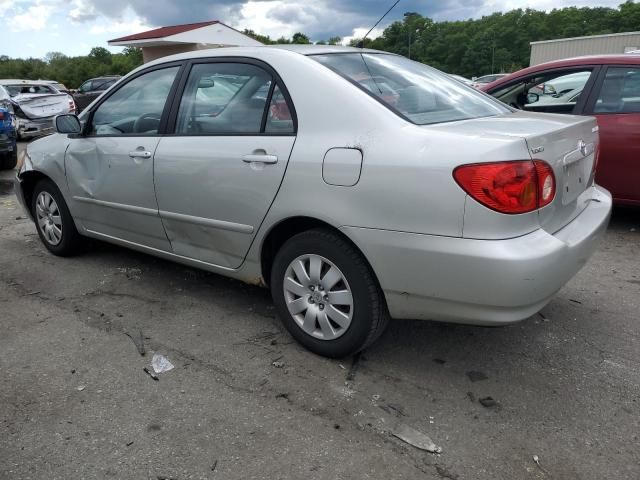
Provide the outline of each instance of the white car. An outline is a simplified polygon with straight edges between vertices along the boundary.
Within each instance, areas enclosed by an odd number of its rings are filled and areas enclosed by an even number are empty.
[[[36,81],[16,79],[2,79],[0,83],[0,106],[5,106],[15,116],[18,139],[24,139],[54,133],[53,119],[56,115],[68,113],[75,113],[76,109],[73,99],[70,95],[61,92],[48,81]]]

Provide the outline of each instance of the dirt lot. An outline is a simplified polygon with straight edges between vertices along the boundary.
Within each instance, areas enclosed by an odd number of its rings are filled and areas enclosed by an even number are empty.
[[[493,329],[396,320],[377,344],[357,358],[332,361],[312,355],[294,343],[276,320],[268,291],[94,241],[83,255],[66,260],[47,254],[9,188],[13,172],[0,173],[0,479],[162,479],[301,479],[427,478],[466,479],[639,479],[640,467],[640,211],[617,210],[604,244],[580,274],[539,314],[515,326]],[[403,423],[429,435],[444,451],[439,455],[419,451],[390,434]],[[177,367],[154,381],[143,371],[154,351],[165,355]],[[143,358],[127,333],[135,337],[142,332],[147,353]]]

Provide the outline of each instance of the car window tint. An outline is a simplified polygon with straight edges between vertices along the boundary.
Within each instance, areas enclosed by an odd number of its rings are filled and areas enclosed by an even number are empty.
[[[91,90],[92,85],[92,81],[91,80],[84,82],[79,88],[79,90],[83,92],[87,92]]]
[[[331,54],[315,55],[311,57],[347,79],[376,98],[391,109],[413,123],[422,125],[476,118],[508,113],[510,110],[498,102],[451,78],[447,75],[427,66],[396,55],[350,53],[348,54]]]
[[[607,71],[598,97],[594,107],[594,113],[640,113],[640,68],[626,67],[610,67]]]
[[[235,63],[211,63],[194,65],[189,75],[179,109],[176,125],[176,134],[209,134],[260,133],[263,115],[266,107],[267,96],[272,79],[270,74],[261,68],[254,65]]]
[[[157,134],[163,110],[169,93],[178,71],[179,67],[171,67],[146,73],[129,81],[119,89],[98,107],[93,116],[91,133],[97,135],[146,134]]]
[[[275,86],[267,115],[267,119],[265,127],[265,132],[287,134],[294,133],[294,125],[290,108],[285,97],[278,86]]]
[[[592,73],[592,69],[579,70],[547,72],[541,72],[525,78],[494,91],[492,95],[505,103],[521,109],[528,110],[552,111],[559,113],[571,113],[580,98],[583,90]]]

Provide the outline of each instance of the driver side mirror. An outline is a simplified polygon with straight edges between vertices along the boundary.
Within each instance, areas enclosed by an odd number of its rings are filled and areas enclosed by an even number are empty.
[[[529,104],[538,102],[540,97],[539,94],[535,93],[528,93],[527,98],[527,103]]]
[[[79,120],[77,116],[73,114],[63,114],[55,117],[54,123],[57,132],[63,134],[80,134],[82,131],[82,127]]]

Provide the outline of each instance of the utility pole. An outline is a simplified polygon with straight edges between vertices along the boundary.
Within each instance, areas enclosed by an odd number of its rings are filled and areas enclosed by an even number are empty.
[[[408,58],[411,59],[411,35],[412,27],[411,25],[409,29],[408,42]],[[404,12],[404,17],[408,19],[413,16],[418,14],[415,12]],[[407,19],[407,23],[408,25],[408,21]],[[416,32],[418,31],[416,28]]]

